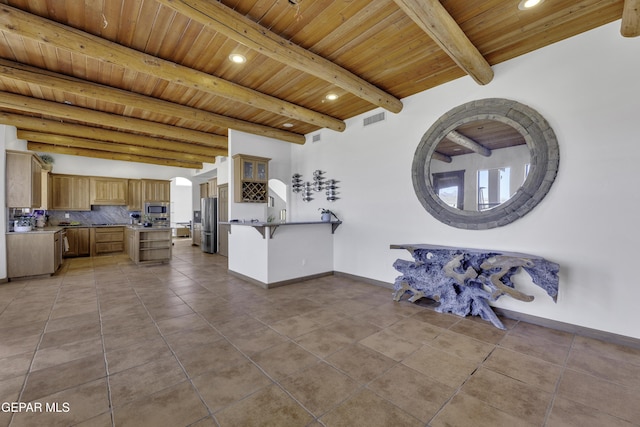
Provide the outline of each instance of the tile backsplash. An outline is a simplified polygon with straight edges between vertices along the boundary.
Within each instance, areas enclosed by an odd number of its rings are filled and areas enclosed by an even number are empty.
[[[125,206],[92,206],[90,211],[62,211],[55,210],[47,211],[49,218],[49,225],[56,225],[62,222],[68,222],[77,221],[84,225],[99,224],[127,224],[131,223],[130,213],[141,213],[129,211]],[[68,212],[69,218],[64,217]]]

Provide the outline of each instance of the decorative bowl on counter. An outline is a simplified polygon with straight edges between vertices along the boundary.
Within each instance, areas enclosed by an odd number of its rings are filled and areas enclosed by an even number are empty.
[[[32,228],[29,224],[29,226],[14,226],[14,231],[17,232],[28,232],[32,230]]]

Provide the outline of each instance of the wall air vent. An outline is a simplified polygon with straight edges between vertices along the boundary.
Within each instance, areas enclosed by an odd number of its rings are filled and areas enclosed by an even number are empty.
[[[321,135],[319,132],[318,134],[312,135],[312,143],[315,143],[320,141],[321,139]]]
[[[385,113],[383,110],[382,112],[372,115],[363,119],[363,126],[368,126],[378,122],[383,121],[386,119]]]

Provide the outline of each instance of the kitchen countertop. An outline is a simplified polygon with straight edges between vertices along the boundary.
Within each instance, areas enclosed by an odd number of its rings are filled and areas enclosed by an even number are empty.
[[[8,231],[4,234],[18,234],[41,233],[54,233],[65,229],[80,228],[97,228],[120,227],[125,227],[130,228],[136,230],[167,230],[171,231],[173,227],[145,227],[142,225],[120,224],[80,224],[76,225],[65,225],[49,226],[41,228],[34,227],[31,231],[26,232],[22,232]]]

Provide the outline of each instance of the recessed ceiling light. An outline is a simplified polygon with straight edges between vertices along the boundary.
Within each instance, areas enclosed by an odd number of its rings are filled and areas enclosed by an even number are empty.
[[[326,99],[330,101],[333,101],[338,99],[340,97],[336,94],[334,93],[330,93],[326,95],[325,98]]]
[[[246,57],[240,54],[235,53],[230,55],[229,56],[229,60],[233,62],[234,63],[241,64],[246,62]]]
[[[541,4],[545,0],[521,0],[518,6],[519,10],[527,10],[532,8]]]
[[[290,128],[294,126],[292,123],[284,123],[282,126],[286,128]]]

